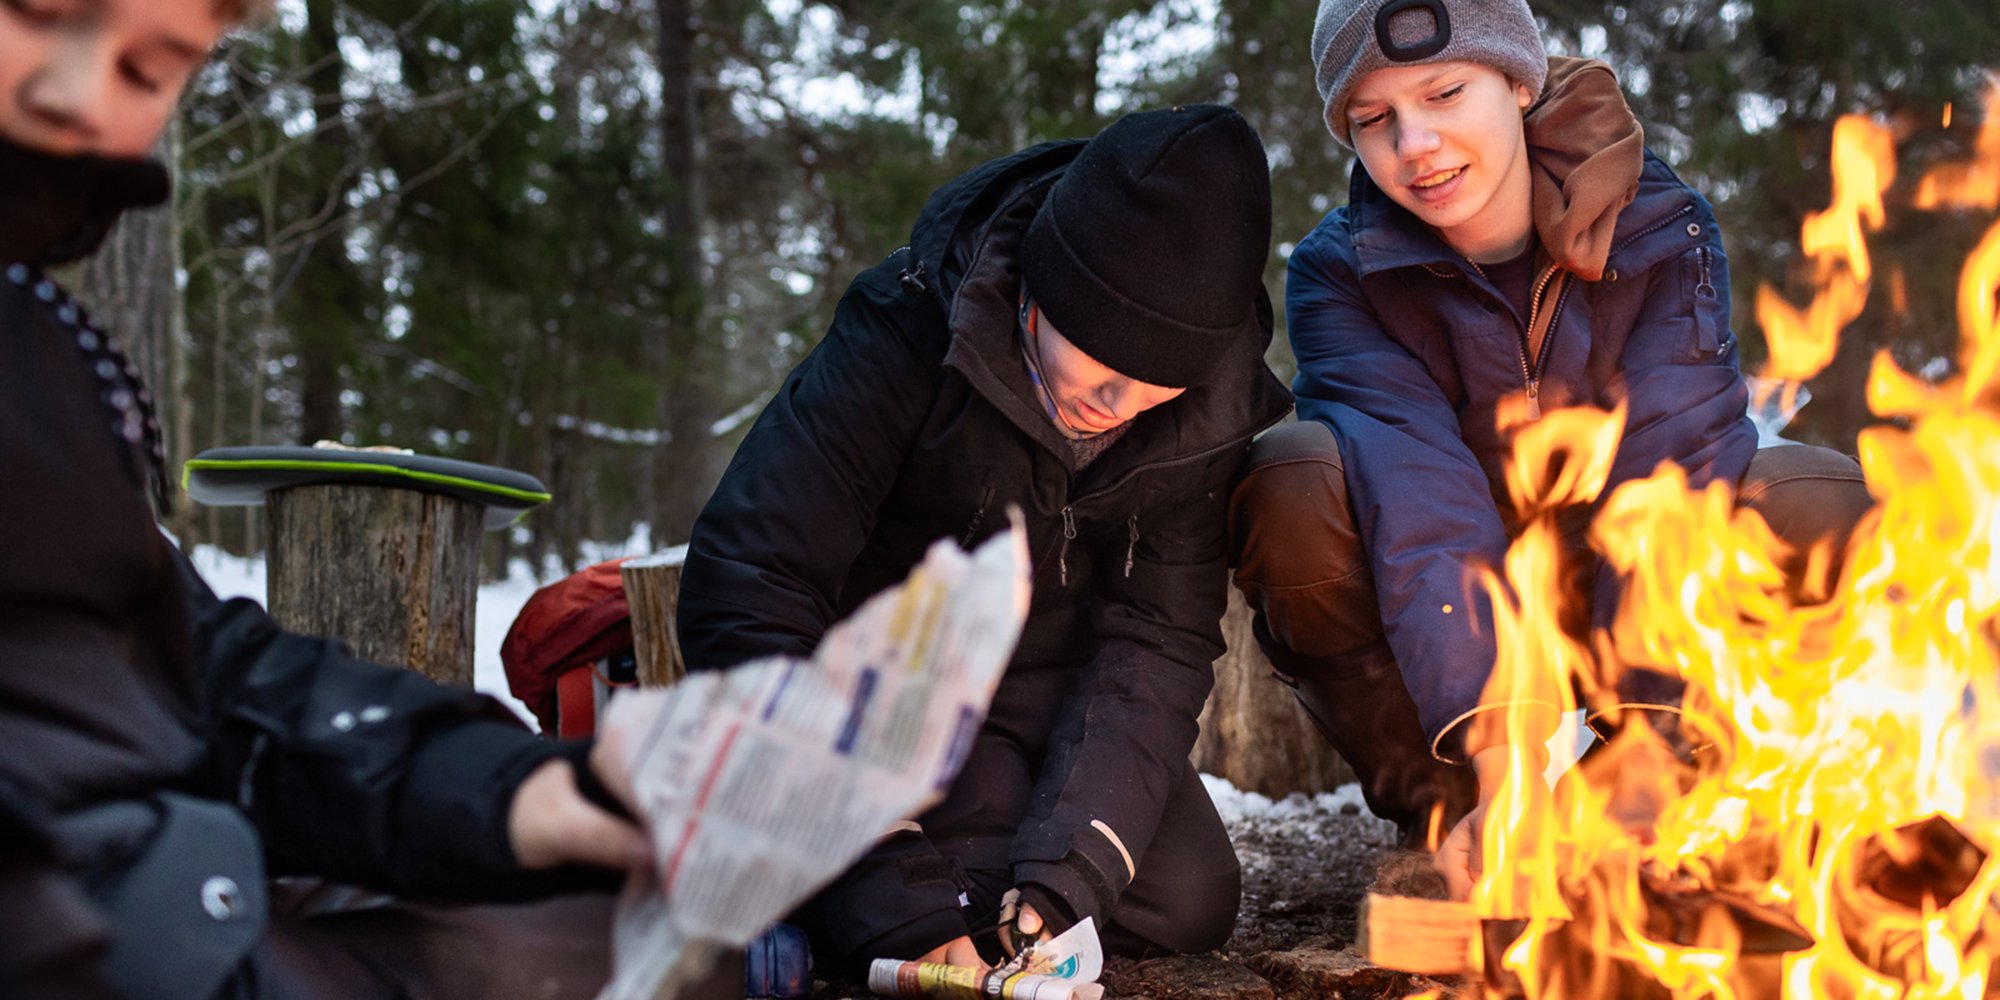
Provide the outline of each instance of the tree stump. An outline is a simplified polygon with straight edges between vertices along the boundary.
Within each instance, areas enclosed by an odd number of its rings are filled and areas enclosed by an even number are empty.
[[[686,675],[687,669],[679,649],[676,624],[681,577],[687,548],[682,545],[659,553],[626,561],[620,567],[628,604],[633,633],[638,679],[642,686],[670,686]]]
[[[443,494],[368,485],[306,485],[274,490],[267,496],[268,607],[275,620],[290,631],[343,638],[365,659],[410,667],[438,682],[470,687],[473,681],[473,635],[484,508],[479,504]]]
[[[1200,718],[1200,733],[1191,759],[1199,770],[1227,779],[1238,788],[1277,799],[1297,791],[1315,795],[1356,780],[1352,771],[1314,727],[1287,685],[1276,680],[1252,633],[1251,614],[1239,591],[1231,586],[1227,611],[1221,624],[1228,651],[1215,663],[1215,684]]]

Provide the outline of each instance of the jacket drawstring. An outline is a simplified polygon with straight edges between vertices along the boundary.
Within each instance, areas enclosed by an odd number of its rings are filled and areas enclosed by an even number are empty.
[[[1128,549],[1124,565],[1124,578],[1130,579],[1134,564],[1134,556],[1139,535],[1136,513],[1132,513],[1128,521]]]
[[[1073,514],[1073,505],[1066,505],[1061,511],[1064,529],[1063,534],[1064,540],[1059,552],[1059,579],[1060,585],[1066,588],[1067,584],[1067,570],[1066,557],[1071,543],[1076,536],[1076,529]]]

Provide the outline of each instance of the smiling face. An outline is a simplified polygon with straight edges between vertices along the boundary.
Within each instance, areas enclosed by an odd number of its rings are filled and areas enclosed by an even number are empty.
[[[1355,148],[1371,179],[1393,199],[1439,233],[1448,245],[1476,263],[1508,260],[1525,250],[1532,230],[1531,189],[1522,113],[1533,99],[1530,90],[1483,63],[1456,61],[1377,69],[1362,78],[1346,109]]]
[[[229,24],[218,11],[214,0],[0,0],[0,135],[25,147],[57,155],[93,154],[127,159],[147,154],[173,112],[180,93]]]
[[[1057,417],[1069,432],[1078,436],[1091,436],[1112,430],[1145,411],[1180,396],[1186,389],[1157,386],[1130,378],[1098,362],[1060,334],[1038,307],[1030,307],[1029,321],[1045,389],[1054,405]]]

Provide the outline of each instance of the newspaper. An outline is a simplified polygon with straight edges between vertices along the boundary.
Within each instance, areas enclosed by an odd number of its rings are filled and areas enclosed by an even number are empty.
[[[1096,982],[1104,967],[1101,944],[1093,919],[1088,917],[1062,934],[1034,946],[999,968],[987,970],[942,964],[883,959],[874,961],[869,968],[867,986],[878,995],[909,1000],[982,1000],[989,997],[1004,1000],[1100,1000],[1105,989]]]
[[[836,876],[900,821],[939,798],[964,760],[1020,633],[1029,599],[1028,554],[1018,512],[1009,512],[1014,526],[968,555],[946,540],[935,544],[903,584],[877,596],[825,635],[810,661],[775,656],[723,672],[693,674],[669,689],[627,692],[612,700],[602,726],[624,749],[636,799],[651,831],[657,866],[648,884],[627,884],[614,931],[614,974],[599,1000],[652,1000],[669,997],[704,973],[720,951],[741,946]]]

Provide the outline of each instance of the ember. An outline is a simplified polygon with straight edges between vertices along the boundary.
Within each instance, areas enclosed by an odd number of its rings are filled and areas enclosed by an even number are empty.
[[[1898,421],[1863,433],[1858,450],[1878,507],[1844,554],[1844,572],[1822,593],[1794,593],[1781,569],[1789,557],[1757,514],[1738,509],[1724,486],[1693,492],[1672,465],[1605,498],[1590,543],[1627,582],[1614,625],[1591,646],[1563,626],[1566,609],[1513,596],[1568,592],[1559,512],[1599,498],[1623,421],[1622,413],[1560,411],[1519,429],[1509,483],[1527,524],[1498,578],[1489,579],[1500,657],[1489,694],[1512,705],[1506,726],[1518,759],[1484,826],[1484,873],[1471,902],[1486,928],[1488,990],[1530,997],[1983,997],[2000,958],[2000,867],[1992,861],[2000,817],[2000,305],[2000,224],[1993,225],[1965,265],[1958,302],[1962,344],[1956,377],[1935,383],[1902,372],[1885,353],[1875,359],[1867,394],[1875,414]],[[1872,277],[1866,235],[1881,228],[1895,160],[1886,128],[1850,117],[1834,133],[1834,204],[1806,221],[1801,245],[1815,263],[1817,296],[1804,310],[1763,289],[1756,308],[1772,349],[1768,377],[1793,387],[1831,360],[1841,329],[1862,312]],[[1921,180],[1916,206],[1927,210],[2000,208],[2000,86],[1994,89],[1974,161],[1935,169]],[[1612,742],[1550,790],[1535,755],[1555,712],[1590,710]],[[1688,684],[1678,719],[1619,717],[1618,680],[1637,668],[1676,674]],[[1822,570],[1843,553],[1806,553]]]

